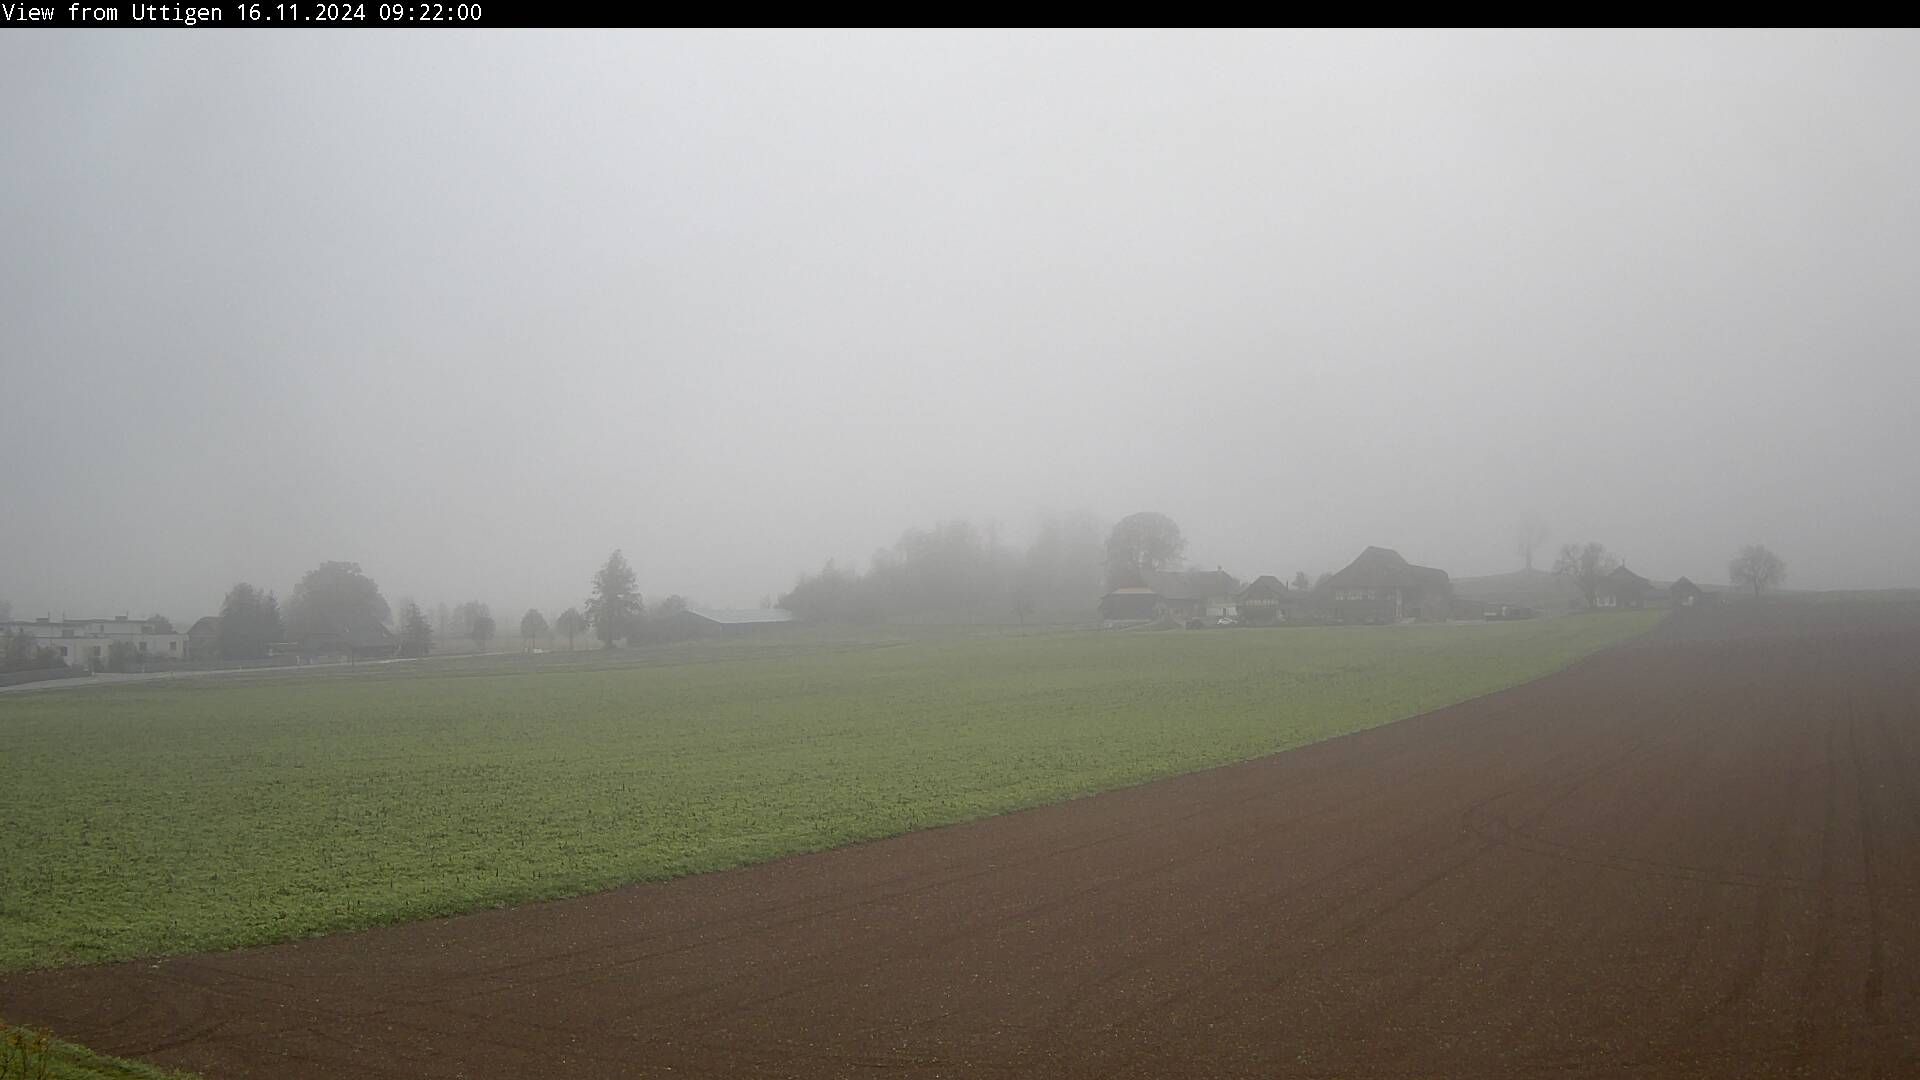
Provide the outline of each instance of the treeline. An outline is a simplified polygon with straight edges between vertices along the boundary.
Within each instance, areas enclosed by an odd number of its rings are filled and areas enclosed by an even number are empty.
[[[1042,611],[1089,611],[1101,595],[1107,558],[1103,523],[1088,513],[1046,515],[1032,541],[1023,548],[1003,544],[994,531],[984,531],[966,521],[945,521],[926,529],[909,529],[890,547],[875,552],[865,572],[840,568],[832,559],[817,573],[802,576],[792,590],[779,598],[778,605],[802,619],[866,623],[894,617],[1011,615],[1022,620]]]

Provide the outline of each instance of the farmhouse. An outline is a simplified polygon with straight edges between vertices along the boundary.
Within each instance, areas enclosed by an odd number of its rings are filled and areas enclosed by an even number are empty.
[[[796,623],[793,613],[777,608],[753,609],[720,609],[698,608],[689,606],[665,619],[674,637],[738,637],[778,630]]]
[[[1213,571],[1145,571],[1141,573],[1142,585],[1117,588],[1102,597],[1100,606],[1101,618],[1108,621],[1150,620],[1165,617],[1183,622],[1194,619],[1215,620],[1234,614],[1234,597],[1239,588],[1238,583],[1231,575],[1217,569]]]
[[[1644,608],[1654,590],[1653,583],[1622,565],[1616,568],[1600,580],[1595,596],[1595,606],[1600,608],[1637,609]]]
[[[1249,625],[1272,625],[1276,623],[1296,620],[1305,613],[1309,600],[1307,593],[1292,590],[1274,575],[1261,575],[1235,595],[1235,604],[1240,621]]]
[[[1412,618],[1442,621],[1448,617],[1452,591],[1450,578],[1444,570],[1410,564],[1393,549],[1369,546],[1354,561],[1320,585],[1315,595],[1333,620],[1346,623],[1390,623]]]
[[[1669,588],[1670,603],[1673,607],[1682,608],[1698,607],[1712,600],[1712,596],[1684,576],[1675,581]]]
[[[1159,606],[1164,613],[1177,619],[1217,619],[1233,613],[1233,598],[1239,584],[1231,575],[1217,569],[1213,571],[1148,571],[1143,573],[1144,583],[1159,596]]]
[[[37,620],[0,623],[0,630],[30,634],[39,645],[53,648],[64,662],[73,666],[104,665],[114,644],[125,643],[143,657],[183,660],[188,650],[188,636],[147,620],[132,620],[126,615],[103,619],[55,620],[48,616]]]

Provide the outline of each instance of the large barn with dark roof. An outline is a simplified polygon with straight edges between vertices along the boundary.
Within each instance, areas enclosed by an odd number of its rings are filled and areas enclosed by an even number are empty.
[[[1451,580],[1444,570],[1410,564],[1395,550],[1369,546],[1354,561],[1320,585],[1316,593],[1329,617],[1341,623],[1389,623],[1415,618],[1445,620],[1452,593]]]

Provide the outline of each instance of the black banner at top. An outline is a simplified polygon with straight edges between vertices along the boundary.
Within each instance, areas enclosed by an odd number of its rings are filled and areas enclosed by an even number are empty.
[[[0,32],[16,29],[214,28],[533,27],[605,26],[622,24],[593,21],[615,9],[603,4],[526,3],[522,0],[256,0],[235,3],[127,2],[120,0],[77,2],[38,0],[0,0]]]

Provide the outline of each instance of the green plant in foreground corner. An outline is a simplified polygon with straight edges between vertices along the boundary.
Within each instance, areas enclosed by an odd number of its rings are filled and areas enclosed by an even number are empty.
[[[191,1074],[95,1053],[83,1047],[61,1041],[45,1030],[12,1026],[0,1019],[0,1080],[197,1080]]]
[[[43,1031],[28,1029],[12,1028],[6,1030],[4,1043],[0,1043],[0,1080],[46,1080],[52,1074],[51,1036]]]

